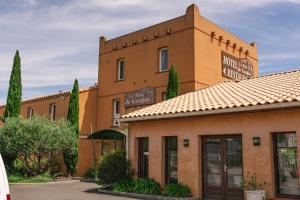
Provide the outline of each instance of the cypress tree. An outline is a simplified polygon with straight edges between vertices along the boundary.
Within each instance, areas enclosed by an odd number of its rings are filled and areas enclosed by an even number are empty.
[[[6,105],[4,113],[2,119],[5,123],[5,119],[9,117],[19,117],[21,108],[22,98],[22,91],[21,72],[21,60],[19,55],[19,51],[17,50],[14,57],[13,65],[11,74],[10,79]]]
[[[69,123],[73,126],[74,130],[73,135],[74,133],[74,137],[76,137],[77,142],[73,148],[65,151],[64,154],[64,162],[66,166],[68,174],[71,175],[75,174],[77,172],[78,152],[78,144],[80,131],[79,128],[79,88],[78,81],[79,80],[75,79],[70,97],[67,119]]]
[[[14,57],[11,75],[10,76],[9,87],[7,96],[7,100],[4,113],[2,117],[1,116],[1,120],[5,123],[5,119],[9,118],[10,117],[19,117],[21,108],[22,98],[22,92],[21,71],[21,60],[19,55],[19,51],[17,50]],[[18,156],[10,153],[3,153],[2,155],[5,163],[9,171],[13,169],[13,163],[14,161],[17,157]]]
[[[175,70],[174,66],[172,65],[170,70],[169,73],[168,83],[167,90],[167,99],[171,99],[179,95],[179,80],[177,72]]]

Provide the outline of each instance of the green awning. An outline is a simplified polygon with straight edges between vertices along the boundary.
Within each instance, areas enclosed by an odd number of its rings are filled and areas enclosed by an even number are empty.
[[[104,130],[97,131],[91,134],[88,138],[89,139],[95,139],[112,140],[125,140],[125,134],[122,132],[118,130],[112,129],[102,129]]]

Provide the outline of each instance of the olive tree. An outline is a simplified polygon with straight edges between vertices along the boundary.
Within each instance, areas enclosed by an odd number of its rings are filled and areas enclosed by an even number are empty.
[[[6,152],[17,155],[24,168],[28,173],[29,176],[35,176],[44,173],[49,170],[51,163],[55,157],[66,149],[70,149],[74,145],[75,141],[71,134],[74,130],[72,127],[66,120],[62,119],[56,123],[51,123],[47,117],[36,116],[30,119],[12,118],[8,118],[5,123],[0,129],[0,151],[5,153]]]

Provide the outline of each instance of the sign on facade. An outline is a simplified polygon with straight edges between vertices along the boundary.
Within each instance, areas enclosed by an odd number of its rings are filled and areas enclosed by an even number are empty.
[[[133,92],[125,94],[125,106],[126,108],[130,107],[141,106],[145,105],[154,104],[155,102],[155,95],[154,88],[145,88],[138,91]]]
[[[249,60],[235,57],[223,51],[221,52],[222,72],[223,77],[224,77],[235,80],[240,80],[253,77],[253,66]]]

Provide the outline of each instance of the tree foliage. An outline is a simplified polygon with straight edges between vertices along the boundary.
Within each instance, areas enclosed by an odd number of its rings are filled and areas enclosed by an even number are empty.
[[[67,120],[73,126],[74,130],[74,132],[70,134],[74,137],[77,142],[70,148],[72,149],[66,149],[64,152],[64,162],[66,166],[68,174],[72,175],[77,172],[78,152],[78,143],[80,131],[79,128],[79,121],[78,123],[79,117],[79,88],[78,81],[79,80],[75,79],[70,97]]]
[[[179,80],[177,72],[175,70],[174,66],[172,65],[170,70],[169,73],[168,83],[167,90],[167,95],[166,93],[167,99],[171,99],[179,95]]]
[[[7,100],[3,117],[4,122],[6,118],[11,117],[17,117],[20,115],[22,96],[22,92],[21,73],[21,60],[19,55],[19,51],[17,50],[15,55],[14,58],[12,70],[10,78],[9,87],[7,96]]]
[[[6,153],[9,152],[17,155],[19,160],[21,161],[24,168],[27,172],[29,176],[35,176],[43,174],[48,171],[54,158],[60,153],[66,149],[68,149],[73,146],[76,142],[70,133],[74,131],[73,129],[66,120],[62,119],[56,123],[51,123],[47,117],[35,116],[31,119],[11,118],[7,118],[5,124],[0,129],[0,152]]]

